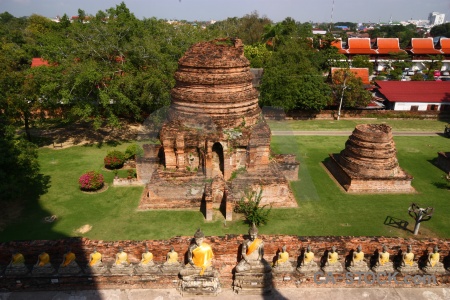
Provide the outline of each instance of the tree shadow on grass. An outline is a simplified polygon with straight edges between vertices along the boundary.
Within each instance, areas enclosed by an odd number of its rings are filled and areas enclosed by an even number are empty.
[[[409,222],[405,220],[390,216],[387,216],[384,222],[384,225],[390,226],[395,228],[403,230],[412,233],[412,231],[406,227],[409,225]]]

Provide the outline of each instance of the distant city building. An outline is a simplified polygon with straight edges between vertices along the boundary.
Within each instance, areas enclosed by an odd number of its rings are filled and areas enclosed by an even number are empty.
[[[430,12],[428,20],[429,20],[429,24],[433,26],[443,24],[445,19],[445,14],[444,14],[437,12]]]

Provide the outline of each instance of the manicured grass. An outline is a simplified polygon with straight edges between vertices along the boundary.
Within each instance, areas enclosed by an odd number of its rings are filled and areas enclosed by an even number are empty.
[[[387,124],[391,126],[394,131],[430,131],[443,133],[447,121],[426,120],[412,119],[405,120],[387,119],[343,119],[339,120],[310,120],[306,121],[290,120],[277,121],[273,120],[267,120],[272,130],[298,130],[303,131],[326,130],[336,131],[343,130],[353,130],[357,124]]]
[[[421,225],[421,237],[437,236],[444,238],[450,238],[450,193],[442,177],[444,173],[433,164],[438,151],[450,151],[450,139],[441,136],[425,137],[395,137],[400,165],[414,177],[413,184],[418,193],[407,195],[350,195],[345,193],[328,175],[322,164],[330,153],[338,153],[343,149],[347,137],[309,136],[273,136],[272,147],[276,153],[295,153],[300,163],[299,180],[291,184],[299,205],[296,209],[272,209],[269,224],[260,228],[261,234],[287,234],[307,236],[316,235],[389,236],[412,237],[412,232],[383,224],[388,217],[409,221],[408,229],[413,230],[414,222],[407,214],[407,208],[412,201],[425,206],[432,206],[436,209],[433,218]],[[42,174],[50,176],[50,187],[37,203],[29,203],[20,219],[0,234],[0,241],[19,240],[52,239],[74,236],[84,236],[91,239],[108,240],[126,240],[166,239],[174,236],[191,235],[199,226],[208,235],[243,234],[249,228],[239,220],[225,223],[221,216],[212,222],[205,222],[202,214],[198,211],[136,211],[143,187],[112,187],[113,172],[103,169],[103,158],[108,150],[115,149],[124,151],[129,144],[78,146],[60,150],[42,148],[38,151]],[[97,170],[103,173],[110,186],[104,193],[88,194],[79,191],[77,179],[88,170]],[[43,217],[56,215],[59,220],[50,224],[43,223]],[[84,225],[89,225],[93,228],[83,235],[75,231]],[[306,126],[311,121],[300,121]],[[121,175],[126,177],[126,171],[122,170]],[[325,125],[319,130],[326,130]]]

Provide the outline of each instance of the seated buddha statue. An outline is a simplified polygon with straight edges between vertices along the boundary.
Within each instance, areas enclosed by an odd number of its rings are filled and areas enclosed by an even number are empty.
[[[16,251],[13,251],[10,263],[8,265],[5,270],[5,275],[24,275],[28,273],[29,271],[26,265],[25,264],[25,260],[24,255]]]
[[[66,252],[63,256],[63,260],[59,267],[58,272],[60,274],[77,274],[81,272],[81,269],[76,261],[76,257],[74,253],[72,252],[70,248],[68,248]]]
[[[437,245],[436,245],[431,253],[428,254],[427,260],[425,266],[421,269],[428,274],[437,274],[435,273],[441,274],[445,273],[445,269],[443,264],[444,263],[440,262],[440,258],[439,249]]]
[[[181,277],[182,276],[198,275],[203,276],[215,276],[217,275],[212,267],[213,252],[211,246],[204,242],[204,234],[199,228],[194,235],[194,240],[189,246],[187,254],[187,260],[188,262],[180,272]]]
[[[343,271],[342,265],[339,261],[339,257],[335,246],[332,246],[331,250],[328,252],[324,266],[322,268],[325,273],[331,272],[331,273],[335,272],[338,273]]]
[[[141,274],[148,273],[152,273],[159,272],[159,266],[156,265],[153,260],[153,254],[149,251],[148,247],[145,247],[144,251],[141,256],[141,260],[137,266],[135,268],[136,273]]]
[[[286,250],[286,246],[284,245],[281,249],[281,250],[278,254],[276,261],[274,262],[272,267],[274,272],[291,272],[293,271],[293,267],[290,261],[289,260],[289,254]]]
[[[311,274],[316,272],[320,269],[319,268],[316,262],[314,261],[315,255],[311,250],[311,249],[310,245],[308,245],[300,259],[300,264],[297,268],[298,271],[305,274]]]
[[[32,274],[35,275],[47,275],[51,274],[55,272],[54,268],[50,262],[50,257],[48,253],[46,252],[42,252],[38,257],[38,259],[36,263],[33,267]]]
[[[400,264],[397,268],[401,273],[405,274],[418,273],[418,270],[419,271],[417,262],[414,261],[415,256],[413,252],[412,251],[412,246],[408,244],[406,252],[402,254],[402,258],[400,262]]]
[[[178,274],[180,270],[181,266],[181,265],[178,258],[178,253],[175,251],[173,246],[171,246],[170,250],[167,254],[166,256],[166,260],[161,267],[161,271],[165,273],[171,274],[174,273]]]
[[[111,274],[131,275],[133,271],[133,269],[128,259],[128,253],[124,252],[122,247],[119,247],[118,253],[116,253],[114,262],[110,269]]]
[[[88,264],[86,268],[86,273],[98,274],[102,274],[108,271],[107,267],[103,264],[102,259],[102,255],[101,253],[97,251],[96,247],[95,246],[93,251],[90,255]]]
[[[358,245],[356,251],[353,252],[351,261],[350,262],[349,266],[347,266],[347,270],[350,272],[367,272],[368,270],[368,266],[365,260],[364,259],[364,253],[362,250],[361,245]]]
[[[394,273],[393,264],[390,260],[390,255],[385,244],[382,247],[382,251],[378,253],[378,256],[372,269],[375,273],[379,273],[383,272],[388,273]]]
[[[263,257],[264,255],[264,245],[263,240],[258,238],[258,230],[254,224],[249,230],[249,239],[244,240],[242,245],[241,256],[242,258],[239,262],[235,269],[237,273],[243,273],[247,272],[258,273],[265,273],[271,271],[271,267]]]

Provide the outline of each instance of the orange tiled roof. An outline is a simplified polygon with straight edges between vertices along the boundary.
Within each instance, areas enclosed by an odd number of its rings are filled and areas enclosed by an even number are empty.
[[[331,46],[333,46],[337,48],[338,48],[339,53],[344,54],[348,53],[347,52],[347,50],[343,48],[342,44],[342,40],[340,39],[336,39],[338,40],[335,40],[331,42]]]
[[[46,66],[50,66],[49,62],[41,58],[33,58],[32,61],[31,65],[32,69],[33,67]]]
[[[444,54],[450,54],[450,38],[441,38],[440,41],[441,48],[441,52]]]
[[[376,45],[378,49],[377,49],[379,54],[388,54],[392,52],[401,52],[405,53],[407,52],[401,49],[400,50],[399,39],[397,38],[377,38],[376,41]]]
[[[361,78],[363,84],[368,85],[370,84],[369,75],[369,69],[367,68],[350,68],[350,70],[357,78]],[[339,70],[345,70],[345,68],[331,68],[331,72],[333,76],[335,72]]]
[[[347,53],[352,54],[377,54],[377,50],[371,48],[370,38],[349,38],[348,41],[348,48]]]
[[[442,54],[442,52],[441,51],[434,48],[433,38],[429,37],[431,38],[412,38],[411,40],[411,44],[412,46],[410,50],[413,54]]]

